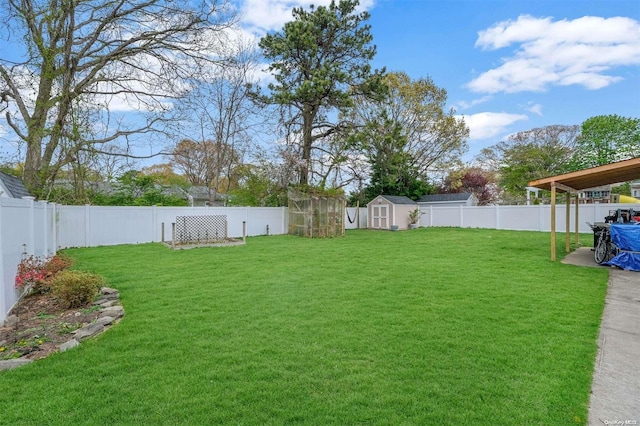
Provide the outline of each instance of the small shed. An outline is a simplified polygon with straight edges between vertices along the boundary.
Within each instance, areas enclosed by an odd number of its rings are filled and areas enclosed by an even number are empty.
[[[22,198],[26,196],[30,196],[32,195],[28,192],[21,179],[3,172],[0,172],[0,197]]]
[[[479,203],[477,197],[472,193],[462,192],[464,193],[431,194],[422,196],[418,201],[418,205],[433,205],[460,206],[458,205],[467,206],[475,206]]]
[[[416,202],[405,196],[379,195],[367,204],[368,214],[368,228],[373,229],[392,229],[393,226],[400,230],[409,229],[409,214],[419,206]]]

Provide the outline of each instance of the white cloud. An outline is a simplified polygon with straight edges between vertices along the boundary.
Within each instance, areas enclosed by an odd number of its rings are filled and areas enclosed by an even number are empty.
[[[469,115],[463,115],[461,116],[470,130],[470,140],[480,140],[494,137],[507,131],[508,126],[518,121],[528,119],[527,115],[517,114],[485,112]]]
[[[542,105],[540,104],[535,104],[529,103],[528,105],[524,107],[525,110],[529,112],[533,113],[537,115],[542,116]]]
[[[468,109],[474,106],[484,103],[493,99],[493,96],[491,96],[487,95],[477,99],[474,99],[470,101],[466,101],[462,100],[457,102],[456,105],[459,109],[463,110]]]
[[[245,0],[240,8],[242,15],[242,24],[252,28],[259,36],[269,31],[278,30],[282,29],[285,23],[291,20],[292,16],[291,12],[294,7],[302,7],[307,9],[312,5],[317,6],[328,6],[332,0]],[[374,0],[361,0],[357,10],[358,12],[371,9],[374,5]]]
[[[640,22],[626,17],[617,17],[607,18],[587,16],[573,20],[554,21],[550,18],[537,18],[527,15],[521,15],[516,21],[511,20],[500,22],[486,30],[480,31],[475,46],[486,50],[495,50],[514,45],[518,45],[512,56],[503,59],[503,64],[485,72],[467,84],[468,88],[475,92],[486,93],[533,91],[544,91],[551,85],[580,85],[591,90],[600,89],[618,81],[622,78],[605,73],[621,66],[634,66],[640,64]]]

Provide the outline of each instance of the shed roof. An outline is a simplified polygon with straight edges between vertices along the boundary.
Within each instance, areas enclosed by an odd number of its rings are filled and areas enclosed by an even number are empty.
[[[436,194],[431,194],[422,196],[417,202],[453,202],[466,201],[474,195],[471,193],[462,192],[464,193],[458,193]]]
[[[28,192],[21,179],[3,172],[0,172],[0,179],[3,185],[8,192],[10,197],[17,198],[21,198],[25,196],[30,196],[32,195]]]
[[[549,177],[529,182],[529,186],[550,191],[552,184],[556,184],[557,190],[565,192],[568,190],[561,187],[563,186],[575,190],[581,190],[609,184],[630,181],[640,178],[640,157],[634,158],[601,166],[594,167],[578,171]]]
[[[416,202],[405,196],[382,195],[379,196],[393,203],[394,204],[409,204],[414,205],[417,203]]]

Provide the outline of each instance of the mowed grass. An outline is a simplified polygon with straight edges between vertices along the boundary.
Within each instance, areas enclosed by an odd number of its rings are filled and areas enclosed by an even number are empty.
[[[343,239],[313,240],[289,236],[251,237],[245,246],[172,251],[158,244],[67,250],[77,261],[77,267],[104,275],[110,285],[120,290],[126,316],[108,332],[71,350],[16,370],[0,373],[0,424],[29,424],[257,424],[582,424],[586,419],[598,331],[606,293],[607,271],[553,263],[549,259],[549,233],[430,228],[407,232],[351,231]]]

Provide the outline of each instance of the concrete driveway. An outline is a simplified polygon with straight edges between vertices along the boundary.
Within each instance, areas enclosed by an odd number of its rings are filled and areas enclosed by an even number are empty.
[[[627,271],[598,265],[593,261],[593,253],[589,247],[583,247],[567,255],[562,263],[610,269],[608,285],[602,321],[599,334],[598,349],[592,385],[588,419],[588,425],[640,425],[640,272]]]

